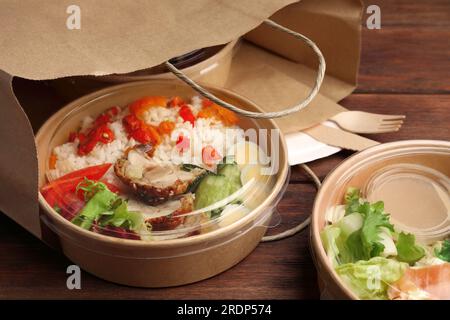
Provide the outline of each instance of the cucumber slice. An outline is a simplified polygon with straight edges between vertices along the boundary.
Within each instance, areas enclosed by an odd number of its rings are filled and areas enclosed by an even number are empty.
[[[218,174],[224,176],[229,179],[233,190],[232,193],[236,191],[242,187],[241,176],[241,172],[237,164],[233,163],[232,164],[228,163],[229,164],[222,164],[220,168],[218,170]]]
[[[200,182],[198,186],[195,194],[194,207],[197,210],[206,207],[215,203],[225,198],[233,193],[231,184],[229,179],[222,175],[206,175]]]
[[[217,171],[221,170],[225,165],[230,164],[237,164],[235,160],[234,156],[225,156],[222,160],[222,162],[217,165]]]
[[[208,174],[201,179],[195,191],[194,208],[197,210],[211,205],[231,195],[242,187],[240,169],[236,163],[224,163],[217,167],[219,168],[217,174]],[[209,213],[210,217],[213,218],[219,216],[224,208],[217,208]]]

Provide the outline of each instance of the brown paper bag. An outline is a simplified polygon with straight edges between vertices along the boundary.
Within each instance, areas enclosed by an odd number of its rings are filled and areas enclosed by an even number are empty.
[[[2,104],[0,114],[8,123],[0,127],[0,142],[11,147],[0,159],[0,209],[32,233],[41,238],[37,199],[37,156],[30,124],[11,90],[11,75],[37,80],[52,79],[75,75],[98,75],[130,72],[159,64],[171,58],[199,48],[226,43],[241,36],[246,37],[234,59],[226,87],[246,96],[267,110],[280,110],[303,100],[313,83],[317,66],[312,52],[302,44],[260,23],[270,15],[277,22],[306,35],[318,44],[327,59],[327,74],[320,93],[310,106],[298,113],[277,121],[284,132],[293,132],[313,125],[344,109],[335,103],[350,93],[355,86],[359,60],[361,4],[360,0],[304,0],[300,2],[293,0],[266,0],[230,1],[199,0],[133,1],[94,1],[80,0],[76,3],[81,9],[81,30],[68,30],[65,25],[68,15],[65,10],[73,1],[51,0],[44,5],[30,0],[16,1],[10,0],[0,3],[1,42],[4,48],[0,55],[0,92]],[[43,107],[37,100],[25,106],[27,110]],[[16,21],[20,15],[21,23]]]
[[[360,41],[362,10],[362,4],[359,0],[353,1],[330,0],[320,1],[304,1],[292,4],[273,15],[271,19],[312,39],[319,47],[327,61],[327,73],[319,94],[307,108],[298,113],[275,120],[284,133],[295,132],[315,125],[346,109],[335,103],[350,94],[356,86],[356,79],[360,58]],[[296,103],[306,96],[313,84],[317,71],[317,58],[308,47],[300,45],[289,36],[272,29],[266,25],[262,25],[246,34],[245,38],[254,44],[245,46],[238,52],[227,87],[251,99],[268,111],[281,110]]]

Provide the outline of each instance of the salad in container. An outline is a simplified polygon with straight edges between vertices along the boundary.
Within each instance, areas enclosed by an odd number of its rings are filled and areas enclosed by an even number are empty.
[[[313,218],[312,241],[316,260],[322,280],[324,295],[332,297],[379,300],[413,300],[450,299],[450,143],[442,141],[402,141],[378,146],[368,149],[348,159],[327,178],[317,198]]]

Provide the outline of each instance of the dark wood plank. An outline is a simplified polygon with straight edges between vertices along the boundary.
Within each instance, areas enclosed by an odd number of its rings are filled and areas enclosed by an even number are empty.
[[[433,27],[416,25],[410,27],[400,26],[384,27],[380,30],[370,30],[363,28],[361,63],[358,81],[357,93],[450,93],[450,27]]]
[[[307,299],[318,298],[319,294],[316,283],[316,274],[312,259],[309,254],[309,235],[307,230],[291,238],[276,242],[260,244],[255,251],[237,266],[213,278],[194,284],[175,288],[159,289],[143,289],[120,286],[97,278],[82,271],[82,290],[67,290],[66,285],[66,267],[71,264],[63,255],[48,248],[4,215],[0,214],[1,249],[3,253],[0,257],[0,298],[109,298],[170,299],[235,299],[239,298],[254,299]],[[315,192],[314,188],[307,184],[295,184],[289,186],[285,195],[278,207],[282,220],[279,226],[270,231],[271,233],[281,231],[294,226],[305,219],[310,213]]]
[[[450,25],[450,1],[446,0],[421,0],[417,1],[405,0],[366,0],[364,3],[366,7],[370,5],[378,5],[381,10],[382,27],[394,25],[413,26],[422,26],[426,25],[439,26]],[[363,24],[366,23],[364,19]]]
[[[394,114],[402,114],[406,115],[406,120],[400,131],[392,133],[388,133],[366,136],[378,141],[383,142],[411,139],[427,139],[450,140],[450,95],[415,95],[393,94],[354,94],[342,101],[342,104],[351,110],[359,110],[377,113]],[[332,157],[318,160],[310,164],[315,173],[322,179],[335,167],[353,153],[348,151],[342,151]],[[302,182],[309,181],[309,179],[298,166],[291,169],[291,182]]]

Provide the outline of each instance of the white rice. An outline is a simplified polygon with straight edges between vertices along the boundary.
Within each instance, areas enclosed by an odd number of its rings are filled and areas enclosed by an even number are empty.
[[[166,120],[175,122],[175,128],[170,136],[164,135],[161,143],[156,149],[153,156],[153,160],[158,163],[170,162],[175,164],[188,163],[202,165],[202,148],[209,145],[216,149],[222,157],[226,155],[230,145],[244,139],[244,133],[236,127],[226,127],[218,120],[207,118],[200,118],[195,121],[194,127],[188,122],[184,122],[178,113],[179,107],[168,108],[162,107],[151,107],[144,115],[145,123],[155,126]],[[122,118],[129,112],[126,107],[115,122],[111,122],[109,126],[116,138],[110,143],[104,144],[99,143],[88,155],[83,156],[77,155],[78,140],[55,147],[53,151],[57,158],[55,169],[48,171],[49,180],[55,179],[70,172],[91,166],[107,163],[113,163],[123,156],[125,150],[137,144],[134,139],[128,139],[127,134],[122,124]],[[180,134],[190,139],[190,150],[180,153],[176,146]],[[197,115],[201,108],[201,97],[193,97],[190,106],[193,114]],[[86,132],[95,120],[91,117],[86,117],[81,124],[81,132]]]
[[[147,112],[146,111],[144,116],[145,118],[146,123],[147,123],[154,126],[158,126],[160,122],[164,121],[168,121],[177,122],[177,118],[178,118],[177,114],[174,114],[173,109],[171,109],[164,107],[152,107]]]

